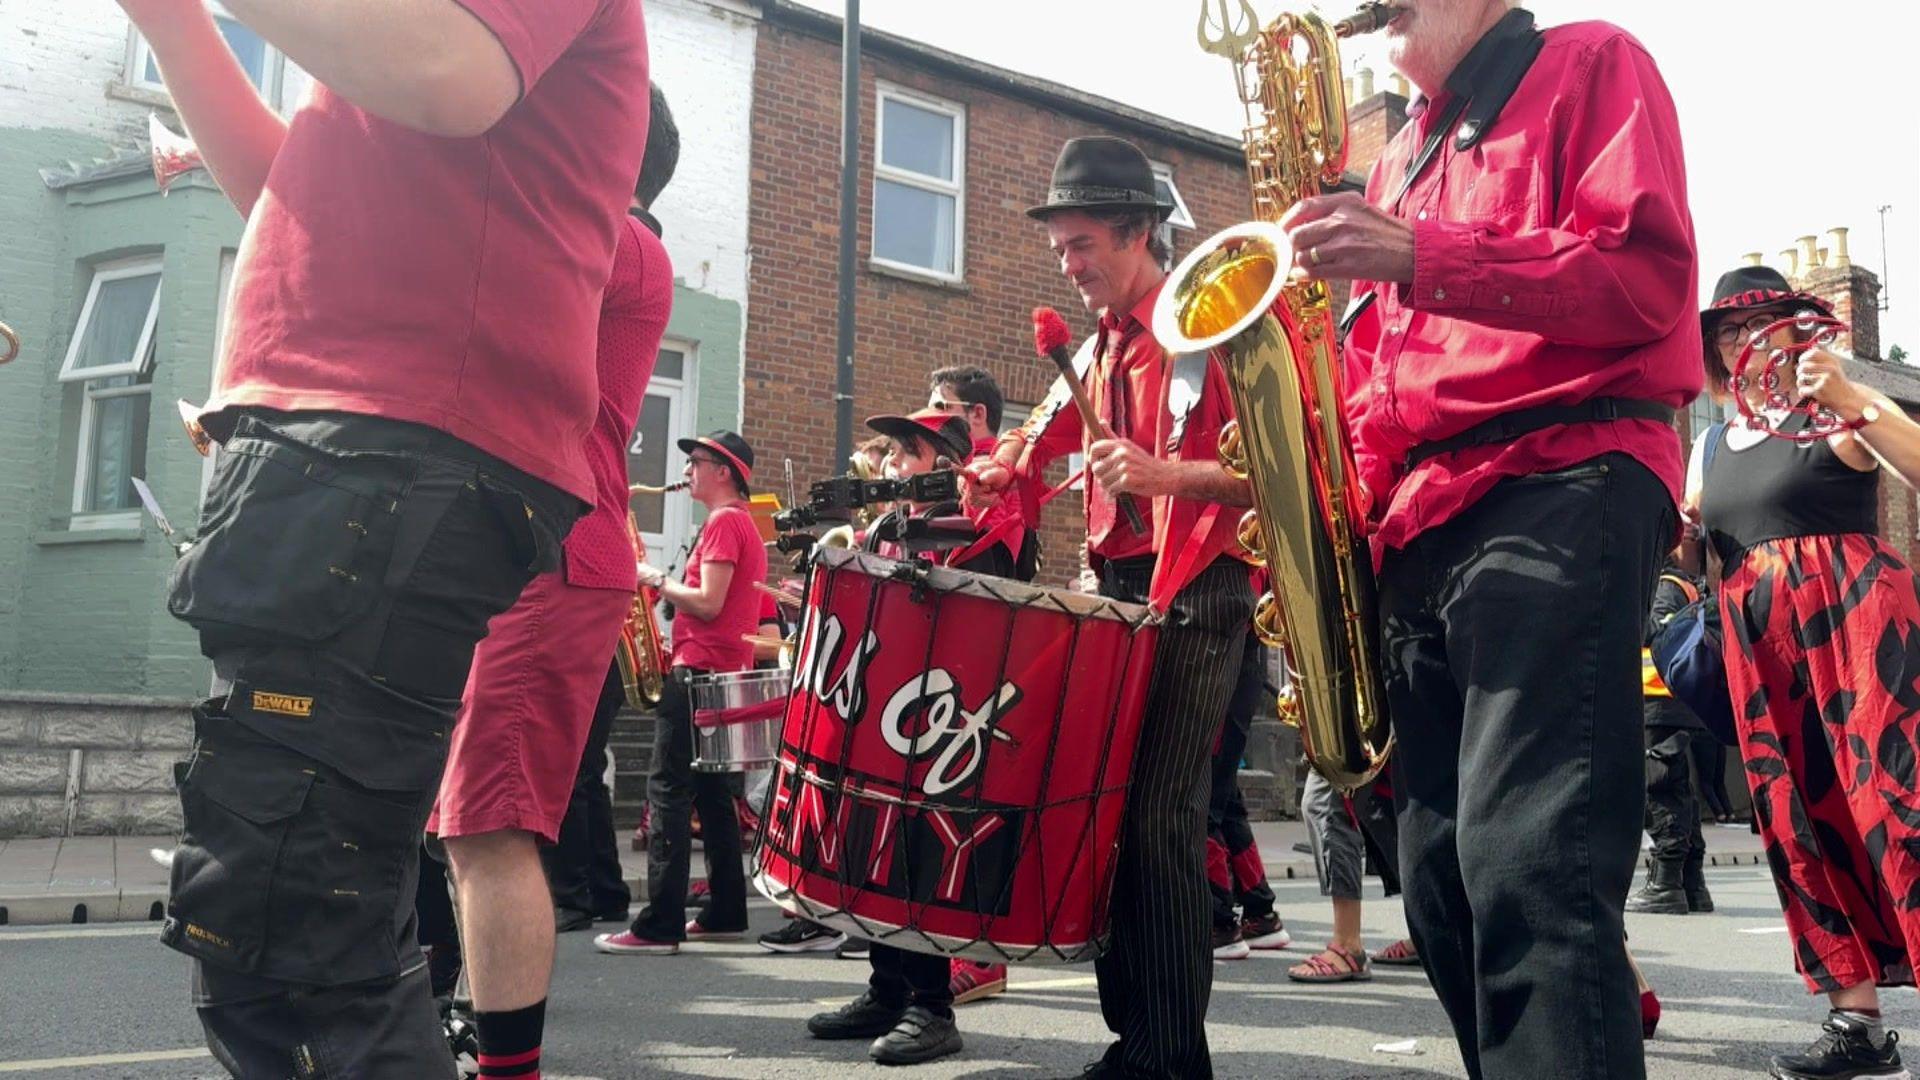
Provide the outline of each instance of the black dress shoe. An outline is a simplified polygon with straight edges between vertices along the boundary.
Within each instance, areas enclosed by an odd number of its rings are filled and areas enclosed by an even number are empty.
[[[952,1016],[939,1016],[922,1006],[915,1005],[908,1008],[890,1031],[875,1040],[869,1050],[870,1057],[877,1063],[884,1065],[905,1065],[922,1063],[958,1052],[962,1049],[962,1039]]]
[[[815,1038],[828,1039],[874,1038],[888,1033],[900,1022],[906,1010],[904,1006],[887,1005],[877,1001],[870,990],[851,1002],[833,1011],[816,1014],[807,1021],[808,1030]]]
[[[594,917],[591,913],[568,907],[556,907],[555,912],[555,933],[565,933],[590,928],[594,923]]]

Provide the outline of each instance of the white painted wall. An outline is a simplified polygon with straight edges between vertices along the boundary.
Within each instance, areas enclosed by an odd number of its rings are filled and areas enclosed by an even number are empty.
[[[681,133],[681,155],[675,177],[652,209],[664,226],[664,240],[679,278],[686,286],[745,306],[747,298],[750,132],[757,19],[751,6],[727,0],[649,0],[646,4],[652,77],[665,93]]]

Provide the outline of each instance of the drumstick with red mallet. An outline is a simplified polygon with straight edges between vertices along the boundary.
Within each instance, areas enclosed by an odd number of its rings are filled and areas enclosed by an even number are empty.
[[[1085,426],[1102,438],[1113,439],[1118,437],[1099,419],[1087,390],[1075,370],[1068,347],[1071,335],[1064,318],[1051,307],[1038,307],[1033,313],[1035,348],[1041,357],[1051,360],[1069,389]],[[1121,494],[1114,497],[1116,506],[1136,535],[1147,535],[1147,528],[1136,501],[1131,495]]]

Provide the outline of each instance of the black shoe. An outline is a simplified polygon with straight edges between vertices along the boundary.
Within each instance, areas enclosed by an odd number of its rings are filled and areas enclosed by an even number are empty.
[[[845,935],[805,919],[795,918],[787,921],[781,928],[759,935],[758,943],[764,948],[776,953],[830,952],[836,950],[846,939]]]
[[[838,945],[835,951],[837,958],[863,960],[869,957],[872,944],[870,940],[849,935]]]
[[[603,905],[598,905],[595,914],[596,921],[605,922],[627,922],[631,917],[631,899],[623,901],[613,901]]]
[[[1858,1018],[1834,1009],[1824,1023],[1822,1036],[1801,1053],[1777,1055],[1771,1059],[1771,1075],[1780,1080],[1862,1080],[1872,1078],[1907,1078],[1897,1048],[1898,1032],[1886,1029],[1882,1045],[1875,1047],[1870,1037],[1870,1026]]]
[[[875,1040],[869,1049],[869,1056],[881,1065],[902,1065],[924,1063],[962,1050],[962,1039],[952,1016],[937,1016],[926,1008],[918,1005],[908,1008],[892,1029]]]
[[[1704,852],[1698,852],[1689,855],[1682,868],[1682,885],[1690,912],[1697,913],[1709,913],[1714,911],[1714,904],[1704,880]]]
[[[1641,890],[1629,896],[1624,904],[1626,912],[1682,915],[1690,913],[1686,894],[1681,885],[1681,868],[1677,862],[1657,861],[1652,865],[1647,882]]]
[[[904,1006],[889,1006],[878,1001],[870,990],[851,1002],[833,1011],[816,1014],[807,1021],[808,1030],[816,1038],[831,1039],[876,1038],[889,1032],[900,1022],[906,1010]]]
[[[555,907],[555,933],[566,933],[590,928],[595,923],[592,913],[569,907]]]

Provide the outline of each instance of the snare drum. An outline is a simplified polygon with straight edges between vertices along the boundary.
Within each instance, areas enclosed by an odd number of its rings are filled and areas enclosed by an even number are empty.
[[[796,666],[754,857],[756,886],[789,911],[848,933],[907,949],[991,961],[1070,962],[1089,958],[1102,949],[1128,785],[1153,662],[1158,626],[1145,607],[844,550],[816,549]]]
[[[693,710],[694,744],[692,767],[701,772],[735,772],[767,767],[773,763],[791,675],[787,670],[759,670],[742,672],[691,676],[687,683]]]

